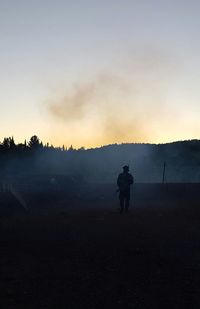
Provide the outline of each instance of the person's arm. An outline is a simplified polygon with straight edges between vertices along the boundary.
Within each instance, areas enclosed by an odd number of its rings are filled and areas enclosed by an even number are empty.
[[[130,173],[129,182],[131,184],[135,183],[134,182],[134,179],[132,175]]]

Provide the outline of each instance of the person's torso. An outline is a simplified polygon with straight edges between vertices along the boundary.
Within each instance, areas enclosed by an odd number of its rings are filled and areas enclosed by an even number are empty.
[[[130,185],[132,182],[132,178],[131,174],[127,173],[122,173],[119,175],[119,179],[118,183],[120,191],[128,191],[130,189]]]

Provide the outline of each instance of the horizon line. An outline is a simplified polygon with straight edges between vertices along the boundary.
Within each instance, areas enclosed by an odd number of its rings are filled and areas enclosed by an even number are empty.
[[[68,148],[67,146],[63,144],[62,146],[55,146],[54,144],[47,142],[45,143],[35,134],[30,137],[30,138],[36,135],[39,139],[40,142],[45,146],[47,146],[57,148],[61,148],[64,146],[66,149],[67,150],[71,148],[75,150],[79,150],[81,149],[88,150],[97,149],[101,148],[106,147],[117,145],[117,146],[124,145],[165,145],[177,143],[182,142],[200,142],[200,139],[195,138],[191,139],[178,140],[174,140],[167,142],[133,142],[114,142],[109,144],[105,144],[97,146],[87,147],[83,145],[78,147],[74,147],[72,143]],[[1,142],[0,140],[0,145],[2,145],[4,139],[9,138],[13,138],[15,142],[15,139],[13,135],[12,136],[6,137],[5,136]],[[17,145],[22,144],[26,142],[27,144],[30,139],[28,141],[25,137],[24,142],[19,142],[15,144]]]

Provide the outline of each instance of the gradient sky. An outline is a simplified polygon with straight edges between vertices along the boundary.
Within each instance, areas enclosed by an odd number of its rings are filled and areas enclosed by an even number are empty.
[[[34,133],[44,141],[58,145],[91,147],[116,142],[167,142],[177,140],[200,138],[200,123],[199,119],[200,109],[200,1],[171,0],[152,0],[75,0],[71,1],[65,0],[0,0],[0,106],[1,140],[6,136],[14,136],[17,142],[29,139]]]

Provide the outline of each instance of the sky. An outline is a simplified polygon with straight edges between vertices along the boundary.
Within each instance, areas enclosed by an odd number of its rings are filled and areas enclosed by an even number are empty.
[[[199,86],[200,82],[200,1],[168,0],[75,0],[71,1],[65,0],[0,0],[0,113],[0,140],[9,136],[14,136],[16,142],[22,142],[36,133],[44,143],[48,142],[56,146],[93,147],[114,143],[135,142],[163,143],[177,140],[200,139],[200,102]]]

